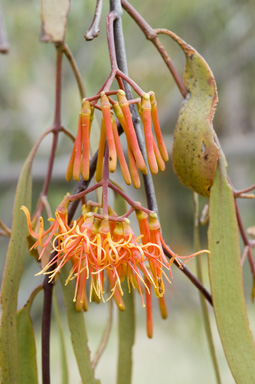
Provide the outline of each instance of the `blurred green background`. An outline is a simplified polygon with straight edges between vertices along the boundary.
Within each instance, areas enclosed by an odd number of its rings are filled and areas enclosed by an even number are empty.
[[[131,2],[152,26],[171,29],[199,51],[205,58],[214,72],[219,91],[219,103],[213,124],[229,162],[228,172],[235,187],[242,188],[254,182],[255,103],[255,6],[252,0],[222,0],[142,1],[135,0]],[[9,54],[0,56],[0,218],[11,227],[13,201],[17,181],[23,162],[39,135],[52,124],[54,111],[55,61],[55,49],[53,45],[39,42],[40,30],[40,5],[38,1],[1,0],[1,5],[10,46]],[[158,382],[179,384],[190,383],[216,383],[203,328],[198,293],[185,276],[174,267],[174,279],[166,294],[169,316],[165,321],[160,319],[156,300],[154,307],[154,339],[147,340],[145,328],[145,310],[141,308],[140,298],[136,296],[137,318],[136,342],[133,357],[134,363],[133,384]],[[156,94],[162,130],[170,153],[173,131],[182,99],[174,82],[161,58],[128,15],[124,11],[123,19],[129,74],[145,91],[154,90]],[[79,66],[88,96],[94,95],[108,76],[110,68],[105,35],[105,17],[108,10],[108,1],[104,2],[100,36],[89,43],[82,37],[92,22],[95,0],[74,0],[71,4],[66,34],[66,40]],[[155,176],[155,187],[159,205],[159,211],[163,232],[167,243],[180,255],[193,252],[193,209],[192,194],[179,183],[169,160],[165,172]],[[72,143],[64,136],[60,136],[53,177],[49,193],[49,200],[53,211],[67,191],[72,192],[76,184],[66,182],[64,177]],[[79,93],[68,63],[64,58],[63,68],[62,123],[75,134],[80,106]],[[101,378],[103,384],[113,383],[115,379],[117,340],[117,311],[109,344],[96,370],[97,377]],[[92,353],[95,349],[103,331],[108,314],[107,305],[91,303],[89,312],[85,314]],[[46,172],[51,141],[49,136],[42,143],[33,167],[34,183],[34,205],[38,198]],[[23,305],[32,289],[40,283],[41,278],[33,275],[40,269],[33,260],[27,255],[18,306]],[[61,383],[58,336],[53,324],[52,339],[52,382]],[[180,74],[183,70],[184,56],[178,46],[167,37],[161,38]],[[228,384],[234,383],[225,361],[214,322],[213,327],[222,375],[222,382]],[[40,358],[40,323],[43,294],[39,294],[33,309],[33,320],[37,331],[38,361]],[[240,201],[245,228],[254,224],[254,203],[250,201]],[[70,383],[80,383],[69,340]],[[246,262],[244,269],[244,283],[248,306],[250,308],[251,276]],[[8,239],[0,236],[0,280],[3,272]],[[136,199],[145,204],[144,193],[128,187],[127,191]],[[206,259],[204,255],[204,269],[206,284],[209,288]],[[255,328],[254,308],[250,309],[251,327]],[[206,246],[206,228],[201,228],[203,246]],[[195,261],[187,265],[196,274]],[[202,210],[207,199],[201,199],[200,204]],[[116,180],[124,186],[117,174]],[[59,301],[63,300],[59,291]]]

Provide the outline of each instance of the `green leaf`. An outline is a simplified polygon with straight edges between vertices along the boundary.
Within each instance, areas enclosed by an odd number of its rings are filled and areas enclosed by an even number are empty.
[[[117,384],[131,384],[132,380],[132,348],[134,343],[135,337],[135,318],[134,297],[134,293],[132,289],[130,293],[128,291],[127,281],[123,281],[122,285],[126,310],[124,311],[118,311],[118,317],[119,321],[118,328],[119,343],[118,348],[118,363]]]
[[[83,384],[100,384],[100,381],[94,378],[94,370],[91,365],[90,356],[90,351],[88,347],[88,341],[84,318],[83,312],[77,312],[73,301],[74,293],[74,284],[72,280],[65,286],[65,282],[69,274],[67,266],[64,266],[61,270],[59,277],[62,285],[65,304],[67,315],[68,324],[71,335],[71,339],[73,347],[74,352]]]
[[[0,296],[1,300],[2,310],[0,328],[0,382],[9,384],[16,383],[16,379],[18,374],[18,359],[17,324],[16,314],[17,308],[17,299],[24,261],[24,257],[27,241],[27,225],[25,215],[20,209],[23,204],[30,210],[31,206],[32,192],[32,183],[31,170],[33,161],[37,151],[42,141],[47,134],[51,132],[51,128],[42,134],[34,145],[24,164],[21,172],[16,190],[13,213],[13,218],[11,235],[8,249],[6,257],[6,261]]]
[[[26,243],[27,227],[25,215],[19,208],[24,204],[29,210],[31,206],[32,183],[31,172],[31,168],[34,155],[34,148],[24,164],[19,180],[16,191],[13,214],[12,232],[8,249],[6,262],[1,292],[2,315],[1,316],[0,343],[1,380],[1,383],[16,383],[18,372],[18,352],[17,329],[17,320],[16,316],[17,306],[17,299],[24,261],[24,255],[26,247]]]
[[[17,384],[38,384],[37,373],[36,350],[35,340],[33,327],[30,315],[31,306],[35,296],[43,288],[40,286],[34,290],[24,307],[19,310],[17,314],[18,345],[18,352],[19,364]]]
[[[70,8],[70,0],[41,0],[41,9],[42,29],[42,33],[41,40],[46,42],[50,41],[56,43],[63,42],[65,37],[65,32],[67,20],[67,16],[69,12]]]
[[[210,319],[207,303],[205,298],[200,292],[199,294],[203,319],[206,336],[211,356],[215,374],[216,378],[217,384],[221,384],[221,380],[220,375],[218,363],[216,355],[213,337],[211,328]],[[200,242],[199,227],[199,195],[193,191],[194,211],[194,237],[195,251],[199,251],[201,248]],[[204,284],[203,280],[202,262],[201,255],[197,255],[196,258],[197,276],[200,282]]]
[[[209,259],[209,268],[211,289],[212,293],[216,320],[218,329],[229,366],[235,379],[236,383],[241,384],[255,383],[255,346],[251,331],[249,327],[249,322],[244,298],[242,272],[240,260],[240,250],[237,221],[235,211],[235,205],[233,193],[231,188],[227,181],[225,160],[220,158],[218,167],[216,171],[213,185],[210,194],[210,221],[208,237],[210,254]]]
[[[69,382],[69,377],[67,359],[66,348],[65,343],[65,339],[61,321],[61,318],[58,304],[56,294],[54,289],[53,292],[53,307],[54,315],[58,329],[59,333],[60,344],[61,350],[61,368],[62,384],[68,384]]]

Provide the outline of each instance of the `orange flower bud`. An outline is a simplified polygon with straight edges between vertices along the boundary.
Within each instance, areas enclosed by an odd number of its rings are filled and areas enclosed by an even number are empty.
[[[125,306],[124,302],[123,302],[119,288],[115,281],[116,279],[114,275],[113,277],[113,272],[110,270],[108,270],[108,276],[111,289],[113,293],[113,297],[120,311],[124,311],[126,309]]]
[[[148,94],[145,94],[142,98],[141,105],[141,109],[140,113],[142,121],[144,128],[145,143],[146,145],[147,157],[150,169],[153,174],[155,174],[158,172],[158,168],[154,152],[153,143],[154,138],[153,137],[151,126],[151,110],[150,99]]]
[[[142,236],[142,243],[145,244],[149,242],[150,240],[150,235],[148,221],[148,216],[145,212],[141,210],[137,210],[136,213],[136,215],[139,225],[140,232]]]
[[[111,114],[111,109],[110,111],[111,105],[107,97],[102,91],[101,96],[101,106],[103,117],[105,123],[105,127],[107,142],[109,150],[109,168],[110,172],[114,172],[116,169],[117,161],[117,157],[115,144],[112,127]]]
[[[80,272],[80,275],[78,271],[77,277],[77,281],[76,285],[77,289],[77,296],[74,300],[76,304],[75,305],[77,311],[81,311],[83,309],[86,311],[88,308],[88,303],[86,295],[85,287],[86,285],[87,273],[86,269],[85,269]]]
[[[101,124],[100,141],[99,139],[98,155],[96,169],[95,178],[98,183],[102,178],[103,172],[103,164],[105,148],[106,133],[105,130],[105,123],[103,119],[102,120]]]
[[[158,168],[161,170],[159,171],[164,171],[165,169],[165,163],[162,157],[155,141],[154,136],[153,139],[153,146],[154,152],[158,166]]]
[[[141,182],[140,184],[140,179],[137,167],[133,153],[129,145],[128,146],[127,150],[128,149],[129,167],[131,176],[133,184],[136,189],[140,188]]]
[[[159,305],[161,316],[164,320],[165,319],[168,317],[167,309],[165,301],[164,296],[163,297],[159,297],[158,299]]]
[[[89,178],[89,141],[91,122],[90,117],[91,113],[90,102],[85,99],[84,98],[82,105],[81,116],[82,138],[82,161],[81,170],[82,176],[84,180],[88,180]]]
[[[157,109],[157,104],[155,96],[154,92],[153,94],[152,92],[150,96],[151,108],[151,116],[154,128],[155,133],[157,140],[158,146],[162,157],[165,162],[168,161],[169,157],[168,154],[162,135],[159,123]]]
[[[145,282],[148,287],[149,291],[149,293],[147,289],[145,289],[146,308],[146,314],[147,336],[150,338],[154,337],[153,336],[153,326],[152,307],[152,288],[150,283],[147,278],[145,278]]]
[[[127,185],[130,185],[131,183],[131,178],[126,161],[121,144],[118,133],[116,122],[113,116],[112,117],[112,126],[114,138],[117,154],[119,161],[122,174],[125,181]]]
[[[117,94],[118,99],[120,107],[125,119],[126,125],[126,129],[128,132],[128,134],[125,132],[127,136],[128,142],[131,146],[134,157],[138,168],[142,173],[147,174],[147,168],[140,149],[139,146],[136,135],[132,119],[132,116],[129,107],[128,102],[126,98],[125,93],[123,90],[119,90]],[[123,130],[125,125],[124,123]]]
[[[81,163],[82,143],[82,128],[81,113],[79,113],[78,123],[78,127],[76,139],[74,144],[75,148],[75,152],[73,170],[73,176],[74,180],[78,181],[80,176],[81,170]]]
[[[65,177],[68,182],[71,181],[71,180],[73,176],[73,171],[75,155],[75,149],[76,151],[75,143],[74,143],[72,151],[67,168]]]

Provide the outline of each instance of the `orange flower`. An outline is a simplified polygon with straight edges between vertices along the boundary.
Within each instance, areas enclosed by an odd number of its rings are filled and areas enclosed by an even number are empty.
[[[103,217],[97,213],[97,205],[91,202],[83,206],[81,216],[69,224],[67,222],[67,210],[69,202],[67,195],[58,207],[52,224],[48,230],[44,231],[42,218],[40,227],[37,234],[32,228],[30,214],[26,207],[21,207],[27,218],[29,233],[37,240],[33,247],[42,247],[40,258],[48,245],[51,241],[54,254],[48,263],[38,274],[48,274],[50,283],[61,271],[62,267],[70,261],[72,265],[66,281],[66,285],[71,280],[75,279],[74,302],[78,311],[88,309],[88,300],[86,294],[86,286],[89,285],[89,300],[106,301],[113,297],[119,309],[124,311],[125,307],[123,299],[122,282],[126,279],[130,292],[132,288],[139,291],[143,307],[146,303],[147,323],[147,336],[152,337],[153,330],[152,319],[152,306],[151,295],[153,286],[155,295],[159,301],[160,311],[163,318],[167,318],[167,311],[164,299],[165,286],[164,279],[170,282],[171,272],[171,265],[176,255],[168,249],[172,257],[169,262],[163,251],[161,229],[156,213],[152,212],[148,214],[141,209],[137,209],[136,214],[138,221],[141,235],[136,238],[127,218],[118,220],[117,214],[109,207],[108,212],[111,216]],[[110,293],[105,292],[105,282],[108,278],[110,288]]]

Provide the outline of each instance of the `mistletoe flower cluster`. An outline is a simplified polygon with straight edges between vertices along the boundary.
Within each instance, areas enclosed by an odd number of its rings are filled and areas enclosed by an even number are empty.
[[[109,149],[109,157],[108,159],[110,172],[115,172],[118,158],[124,180],[129,186],[132,182],[136,189],[140,187],[139,169],[144,175],[148,172],[145,160],[139,146],[129,106],[131,104],[137,104],[138,108],[144,128],[144,135],[146,147],[148,164],[151,172],[154,174],[165,169],[165,163],[168,159],[168,154],[162,136],[157,113],[157,104],[154,92],[145,93],[137,99],[128,101],[124,91],[121,89],[117,91],[103,92],[98,96],[83,100],[82,106],[79,115],[77,134],[66,173],[66,178],[69,182],[72,177],[78,181],[81,175],[85,181],[89,179],[89,141],[94,112],[94,108],[100,109],[102,113],[101,129],[98,150],[98,157],[96,171],[96,180],[100,181],[102,178],[104,157],[106,141]],[[127,140],[128,166],[120,140],[117,125],[117,120],[124,131]],[[117,95],[117,101],[112,99],[110,95]],[[96,103],[100,98],[100,106]],[[155,138],[153,133],[152,126],[154,127]]]
[[[40,228],[37,233],[32,229],[29,211],[23,205],[22,209],[26,215],[30,234],[37,240],[31,248],[41,246],[40,260],[43,255],[49,242],[52,242],[54,255],[40,273],[49,274],[50,280],[54,279],[68,261],[73,263],[66,284],[75,277],[76,283],[74,298],[77,310],[87,309],[86,283],[89,279],[89,300],[96,296],[98,300],[105,301],[105,279],[108,278],[111,291],[109,298],[114,297],[120,309],[126,309],[121,297],[123,293],[121,284],[126,278],[130,291],[131,287],[138,290],[144,306],[143,290],[150,292],[150,284],[154,287],[156,297],[163,297],[165,289],[163,279],[163,274],[169,280],[163,269],[164,267],[171,274],[170,264],[164,255],[161,243],[160,226],[155,213],[149,215],[139,209],[136,213],[139,224],[141,236],[136,238],[127,218],[119,222],[116,216],[101,219],[94,211],[93,205],[83,205],[81,216],[76,220],[68,224],[67,217],[68,198],[66,197],[56,210],[55,219],[50,219],[53,223],[48,230],[44,231],[42,217]]]

